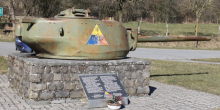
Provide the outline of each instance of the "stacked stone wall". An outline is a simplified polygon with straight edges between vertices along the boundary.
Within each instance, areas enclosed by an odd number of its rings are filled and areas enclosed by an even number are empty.
[[[101,60],[97,61],[91,60],[92,61],[84,60],[67,60],[49,59],[45,59],[34,57],[29,54],[15,53],[17,54],[9,54],[8,59],[8,79],[10,84],[17,93],[24,98],[29,100],[36,101],[48,101],[50,102],[56,100],[61,100],[64,102],[68,102],[68,100],[80,99],[86,97],[82,87],[78,78],[78,74],[91,74],[116,73],[124,88],[126,92],[129,96],[140,96],[147,95],[149,92],[150,62],[146,60],[132,58],[117,60]]]

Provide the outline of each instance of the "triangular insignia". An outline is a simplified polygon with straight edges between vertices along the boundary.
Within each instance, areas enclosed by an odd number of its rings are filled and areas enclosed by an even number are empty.
[[[95,25],[95,27],[89,39],[90,40],[88,40],[86,45],[108,45],[108,44],[106,40],[98,26],[99,25]]]
[[[106,91],[104,97],[111,97],[111,95],[107,92]]]

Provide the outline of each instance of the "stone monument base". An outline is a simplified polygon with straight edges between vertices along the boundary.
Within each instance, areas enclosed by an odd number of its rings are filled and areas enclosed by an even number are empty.
[[[116,73],[128,96],[141,96],[148,95],[149,91],[150,71],[150,61],[145,60],[141,59],[131,58],[116,60],[70,60],[48,59],[40,58],[30,54],[18,53],[8,54],[8,80],[10,85],[22,98],[26,99],[29,104],[66,103],[73,102],[77,99],[81,99],[86,97],[81,84],[78,78],[78,74],[93,74],[112,73]]]

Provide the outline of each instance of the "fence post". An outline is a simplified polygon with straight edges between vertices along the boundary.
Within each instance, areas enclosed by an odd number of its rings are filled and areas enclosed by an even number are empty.
[[[140,28],[142,21],[142,16],[140,22],[138,22],[138,35],[140,35],[140,30],[141,26]]]
[[[166,30],[166,36],[170,35],[169,34],[168,29],[168,24],[166,24],[166,28],[167,32]]]
[[[218,36],[220,36],[220,27],[219,25]]]

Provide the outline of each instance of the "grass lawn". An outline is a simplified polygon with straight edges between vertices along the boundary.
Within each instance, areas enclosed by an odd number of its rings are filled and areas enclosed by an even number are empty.
[[[190,23],[186,24],[168,24],[169,30],[169,35],[172,36],[195,36],[195,24],[193,23]],[[141,34],[144,35],[157,36],[155,35],[164,36],[166,35],[166,24],[164,23],[149,23],[143,22],[141,25]],[[219,25],[217,24],[199,24],[198,32],[198,36],[203,36],[218,37],[218,33]],[[131,22],[127,23],[122,24],[126,27],[130,27],[136,29],[138,28],[138,22]]]
[[[210,41],[200,41],[197,48],[194,47],[195,43],[194,41],[182,42],[154,42],[138,43],[138,47],[149,48],[156,48],[183,49],[194,49],[213,50],[219,50],[220,48],[220,37],[218,37],[218,31],[219,25],[217,24],[199,24],[198,35],[199,36],[208,36],[212,37],[212,40]],[[143,22],[141,25],[141,34],[144,36],[165,36],[166,30],[166,24],[164,23],[149,23]],[[191,23],[187,24],[169,24],[169,36],[194,36],[195,28],[195,24]],[[128,23],[127,23],[122,24],[126,27],[130,27],[136,29],[137,29],[138,25],[138,22],[130,22]]]
[[[190,59],[193,60],[198,61],[211,62],[219,62],[220,64],[220,58],[209,58],[205,59]]]
[[[185,88],[201,91],[217,95],[220,95],[220,73],[219,75],[220,70],[219,65],[207,64],[190,63],[182,62],[169,61],[153,60],[149,60],[152,62],[151,67],[151,71],[150,69],[151,75],[151,80],[153,80],[164,83],[174,85],[181,86]]]
[[[8,34],[10,33],[8,33],[4,34],[3,29],[4,31],[4,27],[6,23],[1,23],[0,21],[0,42],[14,42],[15,40],[13,36],[13,33]]]
[[[13,38],[11,34],[7,34],[5,35],[0,35],[0,42],[15,42],[15,38]]]
[[[8,67],[7,62],[7,58],[2,56],[0,56],[0,74],[4,74],[7,73],[7,69]]]

